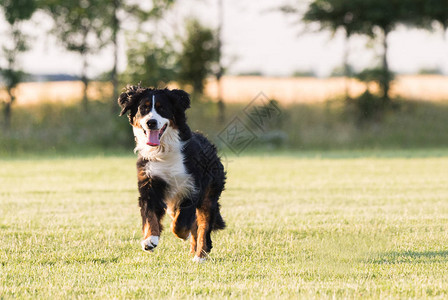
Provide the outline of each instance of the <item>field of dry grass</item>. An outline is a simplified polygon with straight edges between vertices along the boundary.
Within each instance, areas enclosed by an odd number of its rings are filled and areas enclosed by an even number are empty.
[[[247,103],[261,91],[269,97],[277,100],[283,104],[290,104],[323,102],[328,99],[343,95],[347,84],[351,95],[356,96],[365,91],[365,85],[355,80],[347,80],[341,77],[337,78],[285,78],[245,76],[243,77],[225,76],[222,83],[224,100],[229,103]],[[439,101],[448,100],[448,77],[435,75],[404,75],[398,76],[392,87],[392,94],[414,100]],[[62,102],[79,101],[82,97],[82,82],[34,82],[32,83],[23,83],[19,85],[16,92],[18,105],[43,102]],[[111,97],[111,85],[107,83],[92,82],[88,92],[90,99],[98,99]],[[216,80],[208,80],[205,91],[206,96],[215,99],[217,92]],[[0,91],[0,100],[7,97],[5,91]],[[176,87],[175,83],[169,87]]]
[[[345,90],[347,85],[351,96],[357,96],[364,92],[366,88],[364,83],[358,81],[353,79],[348,80],[342,77],[328,78],[283,78],[261,77],[236,77],[228,76],[223,78],[223,91],[224,99],[228,102],[238,102],[247,101],[251,99],[261,91],[271,98],[275,99],[284,104],[323,102],[329,99],[345,94]],[[398,76],[392,87],[391,95],[413,100],[442,101],[448,100],[448,77],[435,75],[404,75]],[[210,81],[206,88],[206,94],[212,97],[216,94],[216,81]],[[374,86],[371,90],[375,90]]]
[[[63,103],[82,100],[83,90],[83,85],[81,81],[62,81],[60,82],[30,82],[22,83],[18,85],[15,92],[17,99],[17,105],[34,104],[44,102],[65,102]],[[110,83],[92,82],[89,87],[88,92],[89,99],[98,100],[112,95],[112,87]],[[0,100],[4,99],[8,97],[5,90],[0,90]]]

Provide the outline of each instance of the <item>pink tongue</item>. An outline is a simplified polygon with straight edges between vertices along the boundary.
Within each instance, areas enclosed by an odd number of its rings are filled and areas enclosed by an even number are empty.
[[[147,144],[152,146],[156,146],[160,145],[159,134],[160,134],[160,130],[150,130],[149,133],[149,139],[147,143]]]

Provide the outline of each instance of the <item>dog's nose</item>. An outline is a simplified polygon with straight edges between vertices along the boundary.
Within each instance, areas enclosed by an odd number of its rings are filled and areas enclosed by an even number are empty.
[[[153,119],[149,119],[151,120],[148,120],[147,125],[149,129],[156,129],[157,125],[157,120]]]

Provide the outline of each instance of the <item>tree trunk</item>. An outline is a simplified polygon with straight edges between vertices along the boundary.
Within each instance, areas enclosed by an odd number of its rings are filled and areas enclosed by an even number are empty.
[[[113,32],[112,39],[113,47],[114,63],[111,76],[111,79],[113,87],[113,101],[111,101],[112,105],[112,112],[113,112],[117,111],[118,107],[116,104],[116,102],[118,98],[118,77],[117,73],[118,65],[118,34],[120,25],[119,22],[117,15],[120,3],[119,4],[119,0],[114,0],[114,4],[113,27]]]
[[[346,101],[349,101],[350,97],[349,88],[349,82],[351,77],[351,73],[349,64],[348,60],[349,56],[349,44],[350,38],[347,32],[346,31],[345,39],[345,43],[343,61],[344,68],[345,86],[345,95]]]
[[[217,77],[217,85],[218,103],[217,101],[218,107],[218,120],[220,123],[224,123],[225,119],[225,106],[222,95],[222,90],[221,77],[219,74]]]
[[[218,42],[217,49],[217,59],[219,67],[218,73],[216,75],[217,83],[218,117],[218,121],[223,124],[225,120],[225,106],[222,95],[222,84],[221,80],[223,73],[223,69],[221,60],[222,52],[222,35],[221,37],[223,22],[223,0],[218,0],[218,7],[219,21],[217,33]]]
[[[11,113],[12,115],[11,108],[11,101],[7,101],[5,102],[4,111],[4,128],[7,130],[9,130],[11,126]]]
[[[448,50],[447,40],[446,36],[447,32],[448,26],[447,24],[443,24],[442,35],[443,42],[445,47],[445,51],[445,55],[442,62],[443,65],[440,71],[443,73],[441,74],[447,74],[448,72],[448,51],[447,52],[446,50]]]
[[[389,95],[390,85],[390,75],[387,56],[388,48],[387,38],[388,36],[389,31],[385,29],[383,29],[383,46],[382,71],[383,75],[381,79],[381,83],[380,83],[383,94],[383,100],[385,105],[387,105],[390,101]]]
[[[11,87],[7,87],[7,92],[10,100],[5,102],[4,113],[4,126],[6,130],[9,130],[11,128],[12,110],[12,105],[15,101],[15,97],[13,91]]]
[[[82,104],[83,108],[86,113],[88,112],[88,98],[87,93],[88,85],[89,81],[87,75],[87,67],[88,63],[87,62],[87,58],[86,54],[83,54],[83,66],[82,71],[81,80],[83,84],[83,95]]]

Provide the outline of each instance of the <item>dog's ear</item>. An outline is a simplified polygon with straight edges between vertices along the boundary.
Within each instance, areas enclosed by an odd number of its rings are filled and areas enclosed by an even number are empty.
[[[133,120],[132,119],[135,115],[137,111],[141,96],[142,96],[143,92],[147,90],[148,89],[142,88],[139,84],[138,86],[132,85],[127,85],[126,88],[125,92],[121,93],[118,99],[118,103],[121,108],[121,111],[119,115],[120,116],[124,115],[126,112],[130,111],[129,118],[131,122]]]
[[[178,89],[173,89],[175,90],[168,91],[169,95],[173,98],[175,99],[177,106],[181,108],[184,111],[189,108],[190,108],[190,95],[186,92],[182,90]]]

